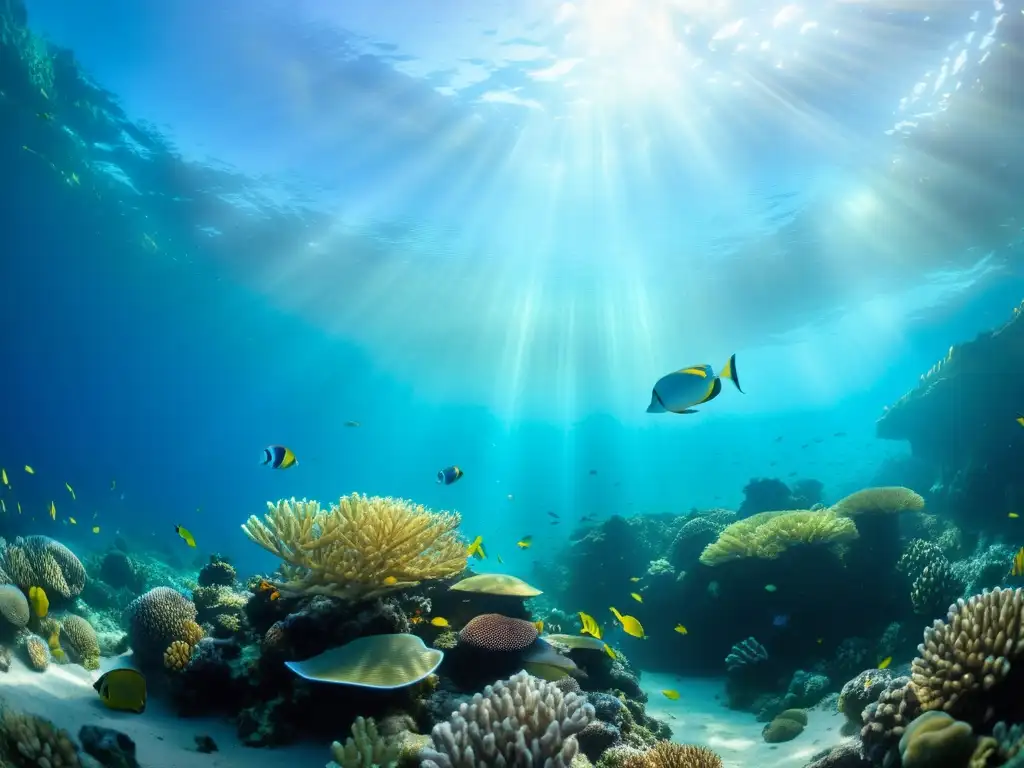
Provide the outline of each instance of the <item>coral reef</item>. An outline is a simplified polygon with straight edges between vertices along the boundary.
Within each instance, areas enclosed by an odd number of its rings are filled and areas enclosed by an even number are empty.
[[[706,547],[700,558],[702,564],[713,566],[744,558],[774,559],[791,547],[816,544],[831,545],[847,542],[857,537],[857,529],[853,522],[832,511],[795,510],[779,512],[763,512],[741,520],[726,527],[716,540]]]
[[[197,613],[195,605],[182,594],[168,587],[156,587],[132,602],[127,611],[129,626],[129,641],[139,667],[163,667],[164,655],[174,641],[181,641],[192,647],[202,638],[202,631],[196,622]]]
[[[20,713],[6,707],[0,717],[0,754],[11,757],[12,765],[28,767],[33,766],[40,768],[78,768],[81,764],[73,741],[67,732],[57,728],[49,721],[37,716]]]
[[[331,744],[332,762],[328,763],[327,768],[394,768],[397,764],[400,754],[400,749],[396,744],[390,743],[382,737],[373,718],[367,719],[358,716],[352,727],[352,734],[343,744],[336,741]]]
[[[91,670],[99,669],[100,663],[100,648],[96,631],[86,619],[73,614],[69,614],[61,619],[60,627],[68,641],[70,647],[84,668]]]
[[[86,583],[86,569],[74,553],[59,541],[45,536],[19,537],[10,543],[0,538],[0,572],[6,575],[5,581],[15,584],[27,592],[32,586],[42,586],[48,594],[70,599],[81,593]]]
[[[343,497],[328,510],[322,509],[318,502],[289,500],[269,505],[263,521],[253,515],[242,527],[251,540],[282,559],[283,581],[274,585],[283,593],[302,595],[322,594],[349,599],[365,599],[414,586],[425,580],[441,579],[459,574],[466,566],[465,544],[456,531],[462,517],[455,513],[436,513],[404,500],[354,495]]]

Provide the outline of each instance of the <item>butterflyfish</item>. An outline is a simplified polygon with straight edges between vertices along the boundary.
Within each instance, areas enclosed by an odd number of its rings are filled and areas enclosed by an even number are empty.
[[[641,595],[635,592],[631,593],[630,592],[630,596],[639,603],[643,603],[643,599]]]
[[[147,695],[145,676],[136,670],[128,668],[120,668],[106,672],[94,683],[94,687],[104,704],[109,708],[114,710],[134,712],[140,714],[145,711]]]
[[[645,635],[642,625],[636,618],[628,615],[623,615],[614,607],[609,608],[619,622],[626,633],[634,637],[643,639]]]
[[[463,477],[464,473],[458,466],[451,465],[437,472],[437,483],[446,485],[450,485],[456,482]]]
[[[189,547],[194,548],[196,547],[196,543],[192,533],[182,526],[175,525],[175,532],[182,538]]]
[[[678,700],[680,696],[679,692],[673,689],[663,689],[660,693],[668,699],[673,701]]]
[[[287,447],[280,445],[271,445],[264,449],[261,464],[269,466],[273,469],[287,469],[298,464],[295,454]]]
[[[688,631],[686,627],[680,623],[675,626],[674,631],[682,635],[688,634]]]
[[[34,469],[29,465],[25,465],[24,470],[26,473],[31,475],[35,473]]]
[[[711,366],[706,364],[695,365],[675,371],[664,376],[655,383],[652,391],[651,402],[647,409],[647,413],[659,413],[670,412],[678,414],[691,414],[697,412],[693,407],[710,401],[719,395],[722,389],[721,378],[729,378],[740,392],[743,392],[737,375],[735,355],[732,355],[719,374],[715,375]]]
[[[20,502],[21,501],[17,502],[16,503],[16,504],[19,516],[21,513],[22,515],[22,508]]]
[[[1021,547],[1016,553],[1013,558],[1010,575],[1014,577],[1024,576],[1024,547]]]
[[[73,500],[76,500],[76,496],[75,492],[69,483],[65,482],[65,486],[68,491],[70,494]]]
[[[600,627],[594,618],[588,614],[579,611],[579,615],[582,625],[581,634],[588,634],[597,639],[602,639],[602,632]]]
[[[888,656],[881,661],[878,665],[878,669],[883,670],[888,668],[892,661],[892,657]]]
[[[521,549],[527,549],[531,547],[532,543],[532,535],[526,535],[517,542],[516,546]]]
[[[450,626],[448,621],[444,618],[439,616],[434,616],[430,621],[431,625],[437,627],[442,628],[446,628]]]
[[[483,536],[477,536],[471,544],[467,548],[467,556],[481,560],[486,559],[486,554],[483,545]]]
[[[51,517],[51,519],[55,520],[56,518],[56,511],[55,504],[52,500],[51,503],[49,510],[49,513]]]

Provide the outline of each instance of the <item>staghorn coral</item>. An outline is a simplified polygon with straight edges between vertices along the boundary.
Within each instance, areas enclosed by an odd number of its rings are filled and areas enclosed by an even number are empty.
[[[794,510],[760,513],[727,526],[715,541],[706,547],[700,557],[700,562],[706,565],[715,566],[734,560],[749,558],[774,559],[793,546],[820,544],[837,544],[853,540],[858,536],[856,527],[851,521],[831,511]]]
[[[8,584],[0,585],[0,616],[16,628],[23,628],[28,624],[30,617],[29,605],[24,593],[18,587]]]
[[[30,714],[16,712],[10,709],[5,709],[0,722],[0,736],[6,749],[0,750],[8,755],[11,761],[10,765],[20,768],[78,768],[81,764],[73,741],[67,732],[57,728],[49,720]]]
[[[506,617],[500,614],[481,614],[470,620],[459,633],[459,643],[480,650],[512,652],[526,650],[538,639],[538,631],[535,625],[527,620]]]
[[[620,764],[621,768],[722,768],[723,762],[719,755],[707,747],[675,743],[667,741],[659,741],[650,748],[643,751],[633,750],[624,754]]]
[[[47,642],[39,636],[30,633],[25,636],[24,641],[24,648],[30,667],[36,671],[43,672],[48,668],[50,657],[50,652]]]
[[[422,751],[422,768],[477,768],[480,764],[496,766],[506,764],[539,768],[568,768],[579,749],[575,736],[595,718],[594,708],[577,694],[565,694],[557,687],[521,672],[507,680],[487,687],[453,713],[449,721],[435,726],[432,732],[433,748]]]
[[[924,642],[918,647],[919,655],[912,663],[912,678],[923,711],[941,709],[956,717],[974,722],[982,722],[994,717],[994,696],[1009,674],[1014,663],[1021,661],[1024,650],[1024,627],[1021,622],[1024,609],[1024,590],[996,589],[953,604],[945,621],[937,620],[924,633]]]
[[[323,594],[351,600],[370,598],[397,589],[407,588],[423,581],[453,576],[464,570],[466,563],[465,544],[456,532],[462,517],[456,513],[435,513],[405,500],[352,494],[341,498],[337,504],[324,511],[316,501],[280,501],[275,505],[268,503],[268,512],[262,520],[253,515],[242,527],[247,536],[265,549],[281,558],[284,581],[275,585],[283,594]]]
[[[332,761],[325,768],[394,768],[397,764],[400,751],[398,746],[387,741],[379,732],[373,718],[357,717],[351,728],[352,735],[343,744],[337,741],[333,742],[331,746]]]
[[[89,670],[99,669],[100,653],[98,638],[95,630],[89,622],[80,616],[69,614],[62,619],[61,626],[69,645],[81,661],[82,666]]]
[[[19,537],[11,544],[0,538],[0,566],[15,584],[25,590],[33,586],[42,586],[49,593],[69,599],[80,594],[86,584],[86,572],[84,566],[73,552],[57,540],[44,536]]]
[[[126,611],[129,621],[129,641],[137,661],[142,666],[162,666],[164,652],[174,641],[179,640],[194,646],[202,637],[202,631],[195,622],[197,614],[194,604],[180,593],[168,587],[156,587],[133,601]]]

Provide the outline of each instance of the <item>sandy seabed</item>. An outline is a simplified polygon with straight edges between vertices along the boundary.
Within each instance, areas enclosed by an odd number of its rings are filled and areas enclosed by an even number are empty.
[[[753,714],[731,710],[725,706],[724,681],[720,679],[686,678],[670,674],[643,672],[640,684],[649,697],[647,712],[652,716],[666,721],[672,729],[674,742],[708,746],[722,756],[726,768],[803,768],[814,755],[845,740],[840,731],[845,719],[840,713],[813,709],[807,711],[808,724],[805,730],[792,741],[781,744],[767,744],[760,735],[765,723],[757,722]],[[666,698],[661,691],[666,689],[679,691],[680,698],[674,701]]]

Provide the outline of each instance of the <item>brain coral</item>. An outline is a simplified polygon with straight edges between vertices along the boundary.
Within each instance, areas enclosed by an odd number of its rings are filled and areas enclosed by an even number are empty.
[[[30,617],[29,604],[24,594],[18,587],[8,584],[0,585],[0,616],[16,627],[21,628],[26,626]]]
[[[82,666],[90,670],[99,669],[100,653],[98,638],[94,628],[88,621],[78,615],[67,615],[60,623],[68,643],[81,660]]]
[[[1015,665],[1019,666],[1024,659],[1024,627],[1021,622],[1024,611],[1024,589],[1004,590],[997,588],[965,600],[961,599],[952,605],[945,621],[937,620],[924,633],[924,642],[918,646],[919,655],[912,663],[912,679],[923,711],[941,709],[960,719],[975,721],[974,716],[985,710],[984,721],[996,715],[997,695],[1004,693],[1011,697],[1017,694],[1018,685],[1004,686],[1009,689],[1000,692]]]
[[[25,637],[24,645],[25,651],[30,665],[34,670],[42,672],[47,669],[50,659],[50,653],[46,641],[34,634],[30,634]]]
[[[197,614],[194,604],[180,593],[170,587],[156,587],[135,600],[128,607],[126,612],[129,620],[129,641],[138,662],[142,665],[162,665],[165,650],[177,639],[192,645],[200,639],[202,634],[195,622]]]
[[[526,620],[506,617],[500,614],[482,614],[469,621],[459,634],[459,642],[480,650],[512,652],[525,650],[531,646],[538,637],[538,631],[535,625]]]
[[[2,565],[12,581],[25,590],[33,586],[41,586],[50,594],[69,599],[81,593],[86,581],[85,568],[75,554],[60,542],[45,536],[18,537],[12,544],[0,539],[0,549],[2,553]]]

